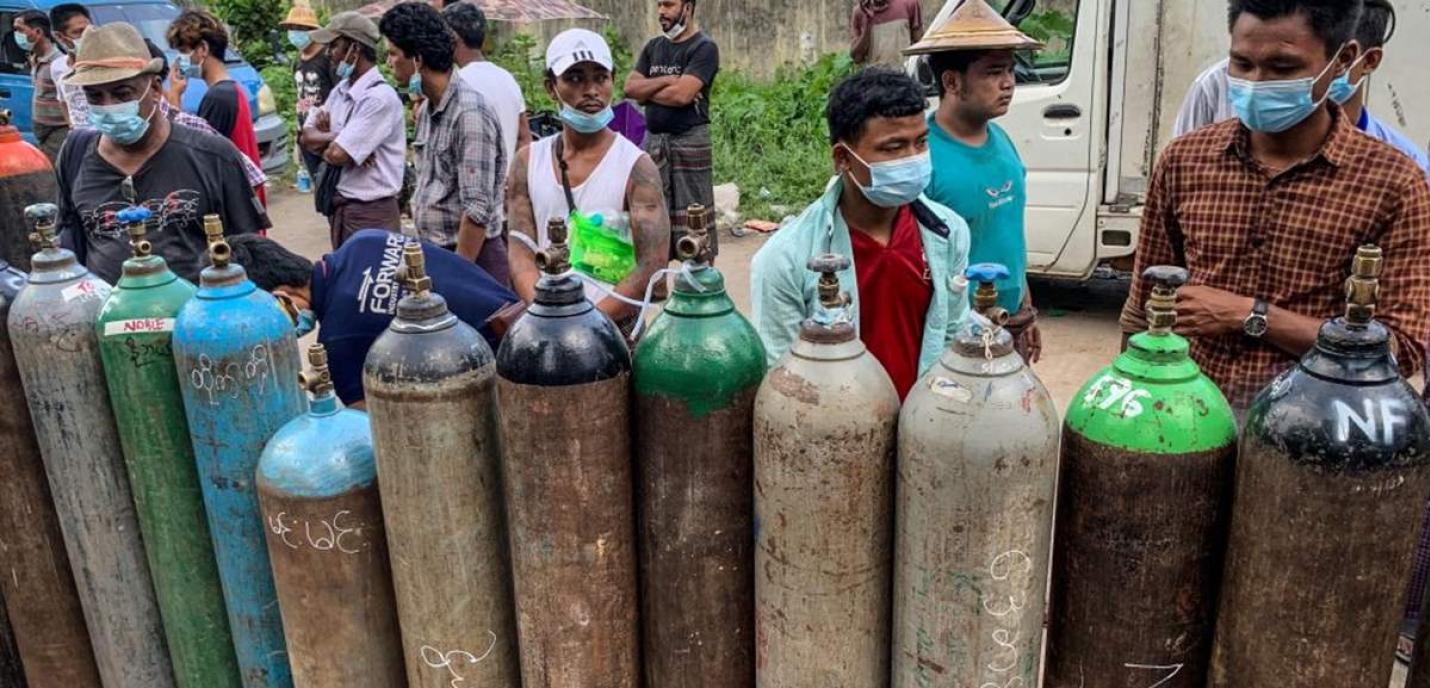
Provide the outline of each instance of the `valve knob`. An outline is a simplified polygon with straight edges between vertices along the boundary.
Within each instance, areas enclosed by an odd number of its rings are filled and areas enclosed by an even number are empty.
[[[849,269],[851,262],[849,258],[841,255],[829,253],[815,256],[809,259],[807,266],[809,270],[828,275]]]
[[[978,263],[969,266],[965,272],[965,277],[970,281],[986,283],[1008,278],[1012,275],[1006,266],[996,263]]]
[[[1189,278],[1189,273],[1185,268],[1174,266],[1151,266],[1144,271],[1143,278],[1154,283],[1154,285],[1172,289],[1176,289],[1185,285]]]
[[[131,206],[117,213],[117,218],[119,222],[126,225],[141,224],[145,223],[152,217],[152,213],[149,209],[138,206]]]
[[[54,224],[58,216],[58,207],[52,203],[39,203],[25,207],[25,219],[33,226],[37,226],[47,224]]]

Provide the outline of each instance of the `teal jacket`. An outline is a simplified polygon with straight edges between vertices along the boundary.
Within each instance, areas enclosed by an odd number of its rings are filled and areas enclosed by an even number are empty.
[[[801,323],[813,315],[818,304],[817,289],[818,275],[807,268],[809,258],[829,252],[853,258],[849,230],[837,208],[844,184],[842,178],[831,184],[823,196],[787,225],[781,228],[754,257],[751,278],[752,320],[765,345],[769,364],[772,368],[796,341]],[[919,202],[927,209],[919,223],[934,291],[925,326],[920,358],[921,375],[937,362],[968,316],[967,282],[963,276],[967,264],[970,241],[967,223],[949,209],[922,196]],[[852,314],[858,327],[859,300],[855,266],[839,275],[841,286],[852,297]]]

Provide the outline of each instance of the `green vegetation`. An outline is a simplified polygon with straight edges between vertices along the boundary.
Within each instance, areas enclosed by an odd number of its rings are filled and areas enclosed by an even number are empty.
[[[286,0],[211,0],[206,6],[226,23],[233,34],[232,41],[247,61],[257,69],[262,70],[275,62],[270,36],[277,30],[279,24],[286,16],[291,3]]]

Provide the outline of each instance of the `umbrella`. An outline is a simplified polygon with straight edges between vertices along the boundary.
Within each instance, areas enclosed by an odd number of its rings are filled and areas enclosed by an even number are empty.
[[[549,20],[592,19],[606,19],[605,15],[580,5],[570,0],[461,0],[474,4],[482,9],[488,21],[492,21],[525,24]],[[375,20],[403,0],[380,0],[360,7],[357,11]]]

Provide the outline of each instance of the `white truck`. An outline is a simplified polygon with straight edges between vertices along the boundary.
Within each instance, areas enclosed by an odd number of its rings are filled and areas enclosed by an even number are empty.
[[[1103,265],[1127,271],[1136,245],[1141,208],[1156,155],[1171,138],[1174,122],[1190,84],[1208,67],[1227,56],[1229,41],[1226,0],[991,0],[1007,16],[1029,32],[1050,38],[1048,49],[1020,63],[1017,90],[1009,113],[997,122],[1013,137],[1028,170],[1027,240],[1030,272],[1051,277],[1086,279]],[[1430,142],[1430,89],[1417,85],[1430,63],[1414,42],[1430,33],[1430,0],[1394,0],[1398,23],[1381,68],[1370,81],[1369,110],[1420,143]],[[911,58],[908,66],[936,99],[931,74],[921,58]],[[929,27],[940,24],[962,0],[948,0]]]

